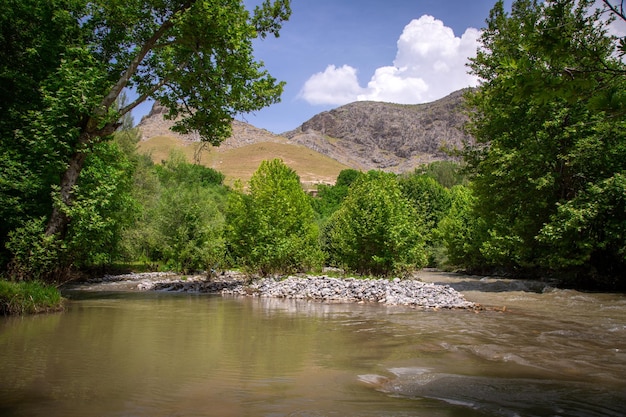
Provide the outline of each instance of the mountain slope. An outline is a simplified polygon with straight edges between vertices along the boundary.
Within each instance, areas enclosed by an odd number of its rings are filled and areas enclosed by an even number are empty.
[[[150,112],[138,125],[142,138],[138,145],[138,152],[149,154],[155,163],[160,163],[174,150],[184,155],[189,162],[193,161],[220,171],[226,176],[225,182],[231,186],[237,179],[247,182],[258,168],[261,161],[279,158],[298,173],[305,188],[313,190],[318,183],[334,183],[340,171],[349,167],[333,159],[283,137],[240,121],[233,121],[233,134],[218,147],[202,143],[193,135],[182,135],[171,131],[172,121],[163,119],[164,108],[156,103]]]
[[[463,89],[435,102],[417,105],[405,105],[377,102],[354,102],[330,111],[319,113],[295,130],[282,134],[294,142],[304,145],[352,167],[365,170],[376,169],[397,172],[410,171],[421,164],[437,160],[450,158],[443,149],[463,148],[463,143],[472,140],[469,136],[463,133],[462,128],[467,119],[462,110],[463,102]]]

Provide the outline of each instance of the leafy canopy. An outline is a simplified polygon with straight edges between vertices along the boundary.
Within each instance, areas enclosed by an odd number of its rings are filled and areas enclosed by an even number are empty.
[[[623,252],[625,212],[621,210],[622,180],[626,167],[626,128],[623,116],[625,91],[624,63],[617,58],[617,39],[609,35],[602,11],[594,9],[594,1],[557,0],[548,2],[518,0],[513,3],[511,14],[505,13],[502,0],[492,9],[481,38],[482,46],[470,65],[472,72],[482,80],[481,87],[467,97],[473,111],[469,128],[478,143],[466,153],[476,199],[476,214],[486,222],[487,231],[480,249],[488,262],[512,268],[540,267],[563,271],[574,265],[589,276],[612,274],[626,265]],[[573,239],[578,232],[577,245],[559,239]],[[610,213],[615,216],[611,222],[604,221]]]

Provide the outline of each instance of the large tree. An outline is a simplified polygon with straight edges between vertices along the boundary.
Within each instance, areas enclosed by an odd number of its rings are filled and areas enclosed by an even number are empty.
[[[626,168],[626,127],[623,115],[626,107],[624,64],[618,57],[618,40],[608,35],[603,10],[594,10],[592,0],[558,0],[545,2],[516,0],[509,15],[504,11],[503,2],[499,1],[492,10],[481,38],[482,46],[470,65],[472,72],[482,79],[481,87],[469,95],[469,103],[473,108],[470,130],[478,144],[467,153],[468,164],[474,174],[473,183],[479,215],[486,220],[488,232],[480,250],[490,262],[509,267],[548,267],[554,270],[576,268],[595,275],[613,274],[626,266],[626,213],[624,209],[624,175]],[[561,239],[578,239],[578,243],[566,242]]]
[[[1,183],[2,201],[10,204],[8,218],[20,210],[24,216],[47,214],[45,235],[65,238],[70,222],[70,208],[76,196],[76,185],[89,153],[97,150],[97,144],[108,139],[120,125],[120,120],[148,98],[157,99],[169,109],[167,116],[176,120],[175,129],[181,132],[197,131],[202,139],[216,145],[230,134],[232,116],[238,113],[254,111],[279,100],[283,85],[271,76],[253,56],[252,43],[254,39],[272,34],[277,36],[282,23],[291,13],[289,0],[266,0],[251,13],[240,0],[50,0],[3,0],[0,22],[0,86],[3,97],[0,131],[3,148],[0,169],[14,180]],[[48,210],[30,210],[27,206],[32,199],[21,198],[23,190],[35,189],[31,194],[37,200],[48,194],[54,182],[53,206]],[[126,90],[134,91],[133,99],[123,106],[118,105],[121,95]]]

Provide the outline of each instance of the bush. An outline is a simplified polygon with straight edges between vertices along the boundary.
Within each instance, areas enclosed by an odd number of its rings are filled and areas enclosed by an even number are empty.
[[[447,258],[446,262],[449,266],[462,267],[472,269],[486,266],[487,262],[481,250],[484,239],[485,231],[484,223],[475,213],[473,209],[476,200],[469,188],[461,185],[451,188],[451,207],[448,213],[439,223],[436,233],[445,245]]]
[[[540,232],[538,240],[549,244],[552,250],[544,255],[541,263],[550,268],[567,270],[570,274],[572,271],[583,272],[594,281],[588,284],[621,289],[626,287],[624,276],[626,268],[626,174],[618,173],[612,177],[596,184],[591,184],[577,196],[564,204],[560,204],[557,211],[544,226]]]
[[[424,175],[433,178],[442,186],[449,189],[456,185],[467,185],[467,180],[463,172],[463,167],[459,163],[452,161],[435,161],[415,169],[414,175]]]
[[[339,210],[334,213],[325,229],[324,241],[332,262],[336,265],[360,274],[383,276],[394,274],[405,274],[426,264],[426,253],[424,248],[423,223],[410,203],[402,194],[395,175],[378,172],[370,172],[358,179],[351,187]]]
[[[196,270],[208,270],[223,262],[224,252],[223,230],[224,226],[224,215],[219,211],[214,190],[197,186],[179,189],[169,189],[164,192],[154,213],[153,221],[156,225],[159,238],[154,252],[159,252],[161,259],[166,260],[169,268],[186,273]]]
[[[225,246],[223,237],[224,225],[224,210],[227,189],[222,185],[224,175],[212,169],[186,162],[182,155],[173,152],[163,165],[155,165],[148,159],[138,159],[137,169],[135,179],[134,198],[141,203],[141,209],[134,224],[124,230],[122,242],[123,261],[137,261],[153,265],[161,264],[162,268],[187,273],[198,270],[208,270],[224,263]]]
[[[362,173],[353,169],[345,169],[340,172],[337,178],[335,185],[330,185],[320,184],[318,187],[318,192],[317,197],[313,199],[313,207],[323,222],[325,220],[340,207],[342,202],[348,194],[348,190],[350,186]]]
[[[227,212],[227,240],[233,261],[249,272],[263,275],[302,272],[321,267],[323,257],[318,240],[319,231],[314,219],[314,213],[308,197],[301,187],[298,175],[280,160],[276,159],[271,161],[263,161],[251,179],[250,184],[250,195],[244,195],[241,189],[230,196]]]
[[[163,165],[157,165],[155,169],[159,177],[161,183],[165,185],[186,183],[187,184],[197,184],[205,186],[218,185],[222,185],[225,177],[222,173],[212,168],[206,167],[201,165],[188,163],[185,156],[181,153],[176,151],[172,151],[168,159],[164,161]]]
[[[55,282],[66,280],[70,266],[66,259],[67,249],[64,243],[52,235],[48,236],[44,233],[45,219],[40,218],[27,221],[25,225],[10,232],[6,247],[11,252],[13,257],[8,267],[9,276],[15,280],[41,280],[49,282]]]

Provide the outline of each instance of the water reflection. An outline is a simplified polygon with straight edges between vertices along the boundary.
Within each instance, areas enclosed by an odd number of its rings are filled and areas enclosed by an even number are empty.
[[[487,305],[506,306],[505,312],[423,311],[395,306],[309,302],[301,300],[255,299],[146,293],[81,293],[64,314],[0,319],[0,416],[464,416],[621,415],[626,398],[626,301],[623,296],[562,291],[536,292],[529,289],[484,292],[471,288],[466,291],[467,298]],[[454,279],[440,274],[432,279],[443,281]]]

